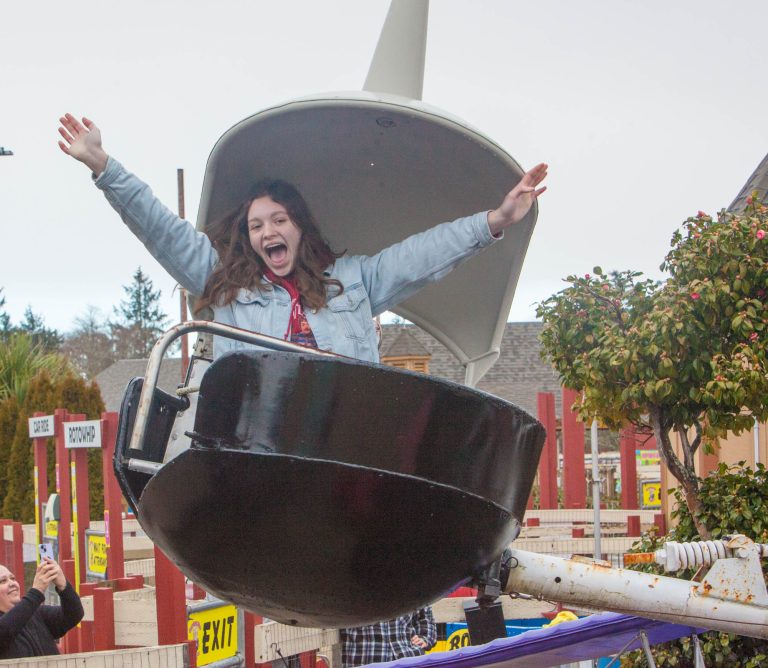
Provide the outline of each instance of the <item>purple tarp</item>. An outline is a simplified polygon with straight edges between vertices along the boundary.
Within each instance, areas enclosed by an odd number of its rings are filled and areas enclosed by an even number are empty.
[[[549,627],[529,631],[513,637],[497,639],[485,645],[432,654],[379,664],[378,667],[417,668],[435,668],[448,665],[452,668],[524,666],[528,668],[555,666],[566,663],[614,655],[621,651],[632,639],[637,638],[626,650],[640,648],[639,631],[645,631],[651,645],[699,633],[704,630],[688,626],[650,620],[640,617],[610,613],[601,613]]]

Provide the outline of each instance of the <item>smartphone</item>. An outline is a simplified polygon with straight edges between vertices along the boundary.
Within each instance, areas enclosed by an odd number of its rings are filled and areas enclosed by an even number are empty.
[[[41,563],[45,558],[54,559],[53,549],[53,545],[49,543],[43,543],[38,545],[39,556]]]

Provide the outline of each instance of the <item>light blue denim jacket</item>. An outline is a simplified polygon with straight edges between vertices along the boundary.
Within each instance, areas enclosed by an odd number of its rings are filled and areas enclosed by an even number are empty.
[[[439,280],[460,264],[496,241],[487,224],[486,211],[412,235],[372,256],[344,255],[326,270],[326,275],[340,281],[344,288],[343,294],[328,299],[327,307],[317,310],[307,309],[306,316],[319,348],[355,358],[375,362],[379,360],[377,340],[372,318],[410,297],[426,284]],[[200,296],[219,256],[205,234],[198,232],[159,201],[148,186],[110,156],[105,171],[94,180],[129,228],[176,281],[194,296]],[[255,285],[241,290],[231,303],[213,308],[215,321],[282,339],[287,328],[290,314],[290,298],[286,290],[278,286],[261,290]],[[245,344],[218,337],[214,345],[216,357],[230,350],[242,348]]]

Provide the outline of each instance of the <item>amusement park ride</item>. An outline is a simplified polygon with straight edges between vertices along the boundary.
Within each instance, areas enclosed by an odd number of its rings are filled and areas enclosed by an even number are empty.
[[[133,380],[123,401],[114,465],[123,490],[146,532],[188,577],[221,598],[284,623],[308,626],[345,627],[390,618],[435,600],[460,584],[478,584],[481,605],[506,592],[524,593],[595,610],[610,610],[768,639],[768,597],[760,563],[768,549],[740,535],[714,542],[668,544],[656,559],[670,571],[693,566],[710,569],[694,582],[613,568],[604,562],[553,557],[506,548],[519,534],[544,438],[544,428],[522,409],[472,388],[497,358],[501,335],[537,212],[535,208],[477,263],[470,263],[403,303],[396,311],[442,341],[466,365],[465,385],[313,350],[205,320],[183,323],[168,331],[154,348],[144,379]],[[254,177],[275,173],[295,183],[311,203],[332,247],[368,254],[419,230],[417,224],[455,218],[500,199],[524,172],[501,147],[465,123],[421,102],[428,0],[393,0],[363,91],[310,97],[275,106],[245,119],[222,135],[208,160],[197,229],[242,199]],[[175,338],[191,332],[200,333],[185,384],[175,397],[156,388],[162,356]],[[240,341],[240,349],[211,362],[217,336]],[[416,506],[422,518],[417,531],[405,520]],[[448,540],[441,528],[448,520],[456,528]]]

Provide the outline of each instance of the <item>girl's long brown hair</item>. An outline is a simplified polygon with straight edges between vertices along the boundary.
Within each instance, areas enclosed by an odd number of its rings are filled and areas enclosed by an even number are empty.
[[[273,179],[262,179],[253,186],[246,201],[229,214],[209,225],[205,231],[219,255],[219,262],[209,277],[204,290],[194,306],[198,311],[205,307],[230,304],[242,287],[252,289],[265,287],[262,280],[265,267],[261,259],[251,246],[248,233],[247,212],[253,200],[266,196],[285,207],[289,217],[298,226],[302,233],[293,274],[304,305],[318,310],[327,304],[327,287],[332,284],[338,288],[337,295],[344,291],[339,280],[327,278],[322,272],[344,253],[334,253],[323,237],[311,212],[302,196],[293,185],[285,181]]]

